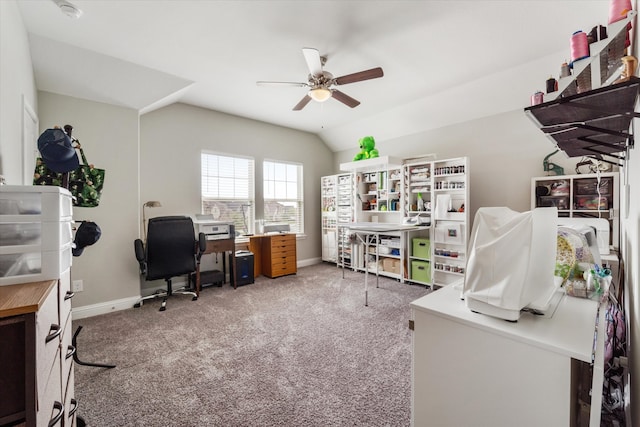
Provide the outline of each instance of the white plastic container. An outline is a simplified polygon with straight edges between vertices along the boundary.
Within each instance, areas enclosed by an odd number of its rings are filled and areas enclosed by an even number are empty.
[[[31,221],[63,221],[72,219],[72,194],[66,189],[55,186],[26,186],[11,185],[7,186],[0,186],[0,222]]]
[[[58,279],[63,272],[70,268],[72,261],[73,224],[72,213],[72,197],[69,191],[60,187],[50,186],[0,186],[0,285],[8,285]]]
[[[0,253],[0,286],[49,280],[55,280],[59,278],[63,272],[70,268],[72,261],[72,251],[70,243],[64,248],[53,251],[28,250],[23,252],[5,253]]]
[[[72,221],[56,222],[38,222],[30,221],[28,222],[0,222],[0,253],[14,252],[21,247],[26,246],[35,246],[44,251],[58,250],[72,243],[73,241]]]

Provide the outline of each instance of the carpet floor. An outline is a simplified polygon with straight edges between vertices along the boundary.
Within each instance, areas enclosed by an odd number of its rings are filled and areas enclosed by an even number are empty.
[[[259,277],[255,283],[234,289],[229,285],[204,288],[196,302],[184,295],[169,298],[166,311],[158,312],[160,301],[150,301],[139,307],[74,321],[73,328],[84,327],[77,340],[79,357],[81,361],[116,364],[116,368],[108,369],[75,365],[75,394],[79,404],[78,414],[91,426],[408,426],[410,422],[411,383],[411,333],[408,328],[410,302],[428,293],[429,289],[379,277],[379,288],[375,288],[375,275],[369,278],[368,306],[364,307],[364,274],[341,270],[329,263],[300,268],[298,274],[274,279]]]

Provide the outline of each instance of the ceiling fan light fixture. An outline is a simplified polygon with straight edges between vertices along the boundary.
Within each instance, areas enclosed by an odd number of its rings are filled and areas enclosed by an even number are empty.
[[[317,87],[319,88],[314,88],[309,91],[308,94],[312,99],[318,102],[324,102],[330,98],[332,97],[332,93],[329,89],[322,87]]]

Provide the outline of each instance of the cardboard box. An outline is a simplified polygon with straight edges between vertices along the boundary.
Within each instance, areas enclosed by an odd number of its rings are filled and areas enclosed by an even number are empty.
[[[396,274],[400,274],[400,260],[392,258],[383,258],[382,262],[383,264],[383,271]]]

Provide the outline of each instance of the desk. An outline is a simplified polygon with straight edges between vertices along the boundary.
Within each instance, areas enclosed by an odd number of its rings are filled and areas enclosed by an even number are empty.
[[[352,223],[341,226],[347,230],[347,233],[353,233],[364,246],[364,252],[363,256],[365,276],[365,306],[368,306],[368,278],[369,272],[367,259],[369,254],[369,245],[374,241],[379,242],[380,235],[385,234],[396,233],[401,236],[401,253],[402,255],[405,244],[404,234],[410,231],[418,230],[420,227],[410,225],[375,223],[361,223]],[[376,267],[376,287],[378,287],[378,270]],[[344,258],[341,261],[344,279]],[[401,280],[402,283],[404,274],[400,274]],[[355,266],[356,270],[359,267]],[[354,265],[353,258],[352,265]]]
[[[225,283],[226,281],[226,267],[225,252],[231,252],[231,262],[235,262],[235,238],[232,237],[227,239],[207,240],[206,251],[202,254],[223,253],[223,272]],[[200,269],[198,266],[196,276],[196,294],[198,297],[201,287]],[[236,274],[236,269],[233,269],[233,277],[229,277],[235,289],[237,287]]]
[[[277,234],[267,234],[250,236],[249,249],[254,255],[254,276],[256,277],[263,273],[266,277],[274,278],[297,273],[296,235],[293,233],[279,233]]]
[[[461,290],[452,285],[440,289],[410,303],[414,322],[412,360],[412,425],[457,426],[572,426],[583,425],[600,426],[600,411],[602,395],[606,306],[599,309],[596,301],[564,296],[551,318],[524,313],[516,323],[472,312],[460,298]],[[580,391],[593,389],[590,411],[579,403]],[[592,379],[584,378],[587,384],[581,383],[580,371],[591,364],[594,358]],[[597,338],[594,352],[594,330]]]

